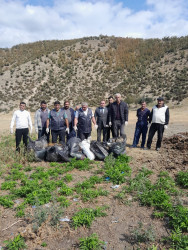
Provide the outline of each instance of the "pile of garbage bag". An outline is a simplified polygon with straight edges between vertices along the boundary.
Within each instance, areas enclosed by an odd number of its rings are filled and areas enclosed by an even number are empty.
[[[52,146],[48,146],[47,139],[45,135],[39,139],[34,141],[29,137],[28,151],[33,152],[34,157],[36,162],[37,161],[60,162],[70,162],[71,158],[75,158],[78,160],[82,160],[85,158],[92,160],[96,159],[97,160],[104,160],[108,155],[112,153],[116,157],[121,154],[126,154],[126,137],[122,137],[110,139],[108,142],[102,142],[86,140],[81,141],[79,138],[75,137],[70,138],[67,142],[67,144],[64,143],[56,144]]]

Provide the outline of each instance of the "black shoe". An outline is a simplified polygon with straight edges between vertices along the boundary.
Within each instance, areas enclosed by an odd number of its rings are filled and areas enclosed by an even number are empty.
[[[143,149],[145,150],[149,150],[151,149],[147,147],[145,148]]]

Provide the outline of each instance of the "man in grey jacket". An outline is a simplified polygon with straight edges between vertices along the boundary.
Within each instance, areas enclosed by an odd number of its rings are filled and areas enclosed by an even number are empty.
[[[50,110],[47,107],[47,105],[45,101],[43,101],[45,100],[41,101],[41,107],[36,111],[35,116],[35,130],[38,135],[38,139],[44,135],[46,135],[48,143],[49,143],[49,137],[50,133],[46,133],[46,122],[48,118]]]
[[[95,111],[95,119],[98,126],[97,131],[97,141],[101,142],[101,133],[103,130],[103,142],[106,142],[107,138],[107,123],[108,113],[108,109],[109,108],[105,107],[105,102],[103,99],[100,103],[100,107],[98,107]]]

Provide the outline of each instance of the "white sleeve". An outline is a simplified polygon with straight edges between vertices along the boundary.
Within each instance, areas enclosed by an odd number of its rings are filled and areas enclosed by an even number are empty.
[[[32,130],[32,123],[30,113],[28,111],[28,121],[31,132]]]
[[[13,115],[10,126],[11,130],[14,126],[14,124],[16,117],[16,110],[13,114]]]

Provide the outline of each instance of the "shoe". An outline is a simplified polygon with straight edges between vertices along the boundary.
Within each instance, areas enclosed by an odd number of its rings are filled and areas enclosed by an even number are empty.
[[[138,146],[131,145],[130,148],[136,148]]]
[[[144,150],[145,149],[144,146],[140,146],[142,147],[140,148]]]
[[[161,148],[156,148],[156,151],[159,151],[160,149]]]
[[[147,147],[145,148],[143,149],[145,150],[149,150],[151,149]]]

